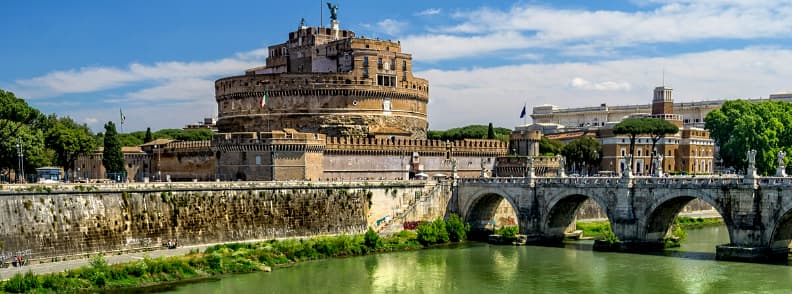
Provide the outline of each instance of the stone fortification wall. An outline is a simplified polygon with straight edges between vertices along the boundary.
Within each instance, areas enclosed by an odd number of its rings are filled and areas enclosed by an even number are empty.
[[[451,196],[451,183],[447,181],[438,182],[434,181],[410,181],[401,186],[393,186],[383,189],[372,189],[372,204],[368,216],[368,226],[380,231],[395,232],[402,230],[404,222],[427,221],[445,217],[446,207]]]
[[[221,79],[216,82],[216,98],[218,105],[218,120],[217,125],[220,132],[243,132],[276,130],[286,128],[294,128],[301,132],[321,133],[333,136],[396,135],[425,140],[428,125],[426,111],[428,100],[428,81],[416,78],[400,82],[398,87],[385,87],[376,85],[376,80],[355,80],[349,75],[337,73],[311,73],[301,74],[286,73],[269,75],[248,75]],[[260,103],[266,90],[268,99],[263,108]]]
[[[54,186],[3,186],[0,196],[0,254],[26,251],[29,259],[49,260],[87,253],[136,250],[156,248],[169,240],[177,240],[182,245],[276,238],[364,232],[368,225],[380,218],[381,211],[392,211],[395,200],[389,202],[381,201],[396,191],[397,197],[414,197],[427,183],[422,181],[392,182],[379,182],[323,183],[299,182],[264,183],[260,182],[156,184],[136,184],[93,186],[66,185]]]
[[[168,144],[161,150],[157,151],[151,155],[152,159],[151,173],[148,175],[150,180],[165,180],[169,178],[174,181],[190,181],[194,180],[203,181],[214,180],[217,162],[214,153],[211,149],[211,141],[194,141],[172,142]]]
[[[462,140],[458,141],[391,139],[342,137],[328,137],[324,157],[324,173],[323,178],[332,179],[404,179],[415,173],[423,172],[431,176],[438,174],[452,176],[453,166],[452,160],[456,160],[458,175],[464,177],[475,177],[480,176],[482,167],[488,171],[493,171],[496,156],[506,155],[507,149],[507,144],[497,140]],[[417,153],[418,157],[413,156]]]
[[[432,140],[418,140],[395,138],[367,138],[345,137],[327,137],[326,148],[326,153],[348,153],[353,152],[379,154],[406,154],[411,156],[413,152],[417,152],[422,155],[449,156],[499,156],[506,155],[508,148],[508,144],[498,140],[474,139],[467,139],[454,141]]]

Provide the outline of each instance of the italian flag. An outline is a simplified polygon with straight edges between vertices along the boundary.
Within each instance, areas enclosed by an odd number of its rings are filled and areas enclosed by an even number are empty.
[[[268,90],[265,89],[264,93],[261,99],[259,104],[260,108],[264,108],[267,102],[268,98]]]

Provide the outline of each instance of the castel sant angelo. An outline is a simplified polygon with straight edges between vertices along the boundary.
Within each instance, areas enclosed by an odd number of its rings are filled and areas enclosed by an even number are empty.
[[[140,182],[147,174],[151,179],[192,180],[301,180],[406,179],[439,176],[478,176],[491,174],[497,157],[508,154],[508,144],[497,140],[473,139],[454,141],[427,140],[427,105],[430,98],[428,81],[412,74],[412,54],[402,52],[400,41],[360,38],[352,31],[340,29],[335,9],[331,9],[331,27],[309,27],[303,23],[282,43],[269,46],[265,65],[244,70],[244,75],[225,77],[215,81],[215,97],[218,107],[217,132],[211,141],[180,142],[161,139],[141,145],[136,158],[127,158],[129,178]],[[84,171],[90,170],[86,163],[77,161]],[[128,157],[135,152],[125,152]]]

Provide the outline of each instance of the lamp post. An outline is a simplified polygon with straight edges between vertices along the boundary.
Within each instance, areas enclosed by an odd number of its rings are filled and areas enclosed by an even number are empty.
[[[17,175],[17,179],[19,183],[24,183],[25,174],[24,171],[24,163],[21,138],[17,136],[17,141],[16,145],[18,153],[17,152],[18,157],[19,169],[21,176]]]

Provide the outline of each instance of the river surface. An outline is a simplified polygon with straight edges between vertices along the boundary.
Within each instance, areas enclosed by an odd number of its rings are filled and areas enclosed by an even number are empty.
[[[597,252],[591,251],[591,241],[569,242],[563,247],[519,246],[497,246],[480,243],[473,243],[453,248],[441,248],[307,262],[268,273],[263,272],[229,276],[213,281],[178,286],[168,293],[459,293],[792,293],[792,266],[715,261],[715,245],[728,243],[728,232],[724,226],[688,230],[688,238],[680,248],[655,255]]]

